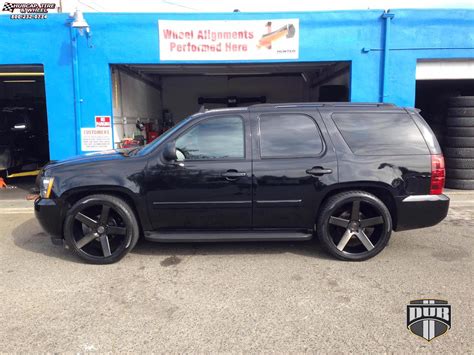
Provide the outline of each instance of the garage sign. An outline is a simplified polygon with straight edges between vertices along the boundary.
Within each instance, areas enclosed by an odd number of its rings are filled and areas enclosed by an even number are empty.
[[[216,60],[251,60],[274,59],[299,59],[299,19],[267,19],[269,20],[192,21],[158,20],[160,60],[186,61],[193,60],[211,61]]]
[[[107,150],[112,149],[112,133],[110,128],[81,128],[81,147],[82,151],[96,151]]]

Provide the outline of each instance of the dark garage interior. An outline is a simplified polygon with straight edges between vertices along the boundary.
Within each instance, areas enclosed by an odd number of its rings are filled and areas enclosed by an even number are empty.
[[[49,160],[48,131],[43,67],[39,65],[30,65],[28,66],[0,66],[0,172],[11,174],[36,169]]]
[[[43,65],[2,65],[0,71],[0,184],[5,185],[4,178],[8,178],[7,183],[14,182],[15,186],[20,188],[24,187],[27,191],[31,188],[33,180],[39,168],[49,161],[49,153],[48,130]]]

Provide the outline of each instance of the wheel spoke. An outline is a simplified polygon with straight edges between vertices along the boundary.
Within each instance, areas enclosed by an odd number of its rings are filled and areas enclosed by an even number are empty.
[[[95,228],[97,224],[97,221],[96,221],[80,212],[76,214],[75,219],[79,221],[87,226],[91,228]]]
[[[352,235],[350,230],[348,228],[345,233],[343,235],[337,246],[337,250],[338,248],[342,252],[349,241]]]
[[[76,243],[77,248],[81,249],[86,245],[93,241],[97,236],[97,234],[93,233],[88,233],[82,238],[78,241]]]
[[[104,257],[107,257],[111,255],[109,240],[107,235],[104,235],[100,236],[100,241]]]
[[[351,220],[354,221],[358,221],[359,219],[360,204],[360,200],[356,200],[354,201],[353,202],[351,216]]]
[[[360,225],[361,228],[369,227],[372,226],[385,223],[381,215],[377,217],[374,217],[366,219],[361,220]]]
[[[125,235],[126,233],[126,229],[125,227],[111,226],[107,226],[106,230],[107,232],[107,234],[114,235]]]
[[[374,246],[366,234],[361,229],[356,235],[358,238],[368,251],[372,250],[374,247]]]
[[[103,204],[102,209],[99,222],[100,223],[104,225],[106,225],[108,220],[110,210],[110,206],[104,205]]]
[[[349,224],[349,220],[344,219],[342,218],[331,216],[329,220],[329,224],[332,224],[340,227],[347,228]]]

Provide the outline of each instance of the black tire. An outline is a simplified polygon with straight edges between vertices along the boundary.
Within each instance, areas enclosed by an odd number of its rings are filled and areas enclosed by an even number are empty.
[[[451,107],[474,107],[474,96],[460,96],[458,97],[451,97],[448,101],[448,106]]]
[[[64,234],[65,240],[70,249],[83,260],[89,263],[96,264],[110,264],[118,261],[124,257],[137,243],[139,236],[139,228],[137,220],[132,209],[126,202],[119,198],[114,196],[102,194],[98,194],[85,197],[78,201],[73,206],[68,212],[64,224]]]
[[[449,179],[447,180],[446,181],[446,187],[449,188],[455,189],[470,190],[474,190],[474,180],[464,179]]]
[[[467,159],[459,158],[449,158],[445,157],[446,168],[453,169],[474,169],[474,159],[470,159],[466,158]]]
[[[474,107],[457,107],[455,108],[448,108],[447,112],[448,116],[472,117],[474,117]]]
[[[347,192],[343,192],[331,197],[325,202],[319,214],[317,221],[317,235],[323,246],[330,254],[342,260],[355,261],[362,261],[373,257],[382,251],[387,244],[390,238],[392,230],[392,219],[389,211],[382,201],[372,194],[362,191],[351,191]],[[371,223],[364,227],[364,223]]]
[[[474,148],[449,148],[449,147],[443,149],[444,153],[446,157],[455,158],[474,158]]]
[[[474,117],[470,117],[448,116],[446,119],[446,125],[449,127],[474,127]]]
[[[448,147],[470,148],[474,147],[474,137],[454,137],[448,136],[444,138],[444,145]]]
[[[474,169],[446,169],[446,178],[449,179],[461,179],[474,180]]]
[[[448,127],[446,132],[448,136],[457,137],[474,137],[474,127]]]

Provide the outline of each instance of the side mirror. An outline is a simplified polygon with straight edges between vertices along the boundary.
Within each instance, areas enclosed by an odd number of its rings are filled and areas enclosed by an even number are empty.
[[[162,153],[163,158],[167,161],[175,161],[178,159],[176,149],[175,142],[170,142],[166,144]]]

